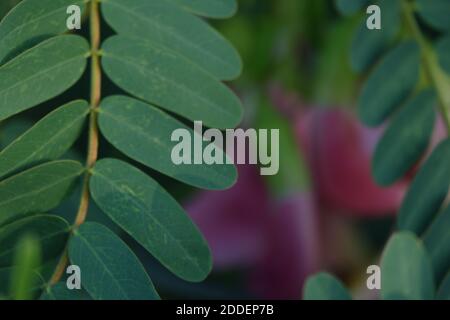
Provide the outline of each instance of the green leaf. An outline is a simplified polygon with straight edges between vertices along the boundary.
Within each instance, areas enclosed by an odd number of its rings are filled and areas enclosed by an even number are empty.
[[[89,112],[89,106],[87,102],[83,101],[74,101],[63,106],[50,113],[29,130],[19,137],[10,145],[0,153],[0,178],[5,175],[22,167],[38,162],[51,160],[55,160],[64,154],[72,145],[79,135],[86,117]]]
[[[119,35],[138,37],[152,44],[154,48],[179,54],[220,80],[231,80],[237,78],[241,72],[242,63],[238,54],[228,41],[201,19],[166,1],[130,0],[126,1],[120,0],[109,0],[102,3],[102,11],[106,21]],[[187,61],[182,62],[186,64],[191,64]],[[178,72],[184,76],[182,70]],[[151,59],[146,61],[150,64]],[[142,42],[138,40],[134,42]]]
[[[359,111],[362,121],[369,126],[377,126],[383,123],[386,119],[408,96],[414,88],[418,80],[420,60],[420,51],[418,45],[414,42],[410,41],[401,44],[388,54],[374,71],[365,84],[359,102]]]
[[[438,281],[442,279],[450,268],[450,205],[447,209],[440,213],[431,225],[424,235],[424,243],[430,255],[431,261],[433,266],[435,277]]]
[[[437,299],[440,300],[450,300],[450,271],[442,283],[438,291],[437,295]]]
[[[209,165],[205,164],[175,165],[171,159],[172,149],[178,142],[171,142],[171,134],[178,129],[186,129],[194,138],[194,132],[178,121],[163,112],[152,106],[134,99],[122,96],[113,96],[103,100],[100,108],[99,121],[100,130],[107,140],[118,149],[133,159],[180,181],[205,189],[224,189],[233,185],[236,180],[237,174],[234,165]]]
[[[450,2],[447,0],[416,0],[416,9],[418,13],[424,21],[432,27],[438,30],[445,31],[450,30],[450,21],[449,17],[450,7]]]
[[[35,288],[37,280],[35,274],[35,270],[40,266],[41,256],[39,239],[35,238],[34,235],[27,234],[20,238],[16,248],[14,260],[14,264],[16,267],[11,276],[11,281],[10,296],[16,300],[29,300],[33,298],[33,288]]]
[[[436,47],[436,49],[439,60],[441,66],[446,72],[446,73],[450,75],[450,35],[448,35],[439,40],[439,41]]]
[[[20,239],[28,234],[32,234],[40,244],[42,248],[42,259],[45,261],[58,256],[63,251],[69,232],[70,228],[67,222],[63,219],[59,217],[51,215],[35,215],[15,221],[0,228],[0,267],[12,266],[14,250],[19,250],[16,245]]]
[[[434,91],[430,89],[424,91],[420,94],[412,99],[393,119],[377,146],[373,160],[373,172],[376,182],[382,186],[386,186],[395,182],[406,174],[417,162],[427,149],[433,131],[434,123],[436,117],[434,109],[436,102],[436,97]]]
[[[40,165],[35,167],[0,182],[0,226],[8,222],[13,219],[32,213],[43,212],[50,210],[58,205],[66,195],[75,180],[80,176],[84,169],[78,162],[72,161],[55,161]]]
[[[103,53],[102,64],[106,73],[116,85],[135,96],[192,120],[204,121],[204,125],[219,128],[233,128],[241,121],[242,109],[239,101],[232,91],[223,84],[192,64],[187,62],[174,53],[157,47],[148,42],[139,42],[123,36],[114,36],[105,41],[103,45]]]
[[[169,0],[178,4],[183,8],[193,13],[197,14],[201,16],[212,18],[228,18],[232,16],[236,13],[238,6],[236,0]]]
[[[33,126],[33,121],[24,117],[15,117],[7,121],[1,123],[0,138],[0,150],[3,150],[5,148],[20,136]]]
[[[377,3],[380,7],[382,14],[382,30],[369,30],[366,24],[367,16],[363,17],[354,37],[351,50],[351,56],[350,60],[352,68],[357,72],[362,72],[367,70],[380,56],[392,41],[399,30],[401,18],[400,3],[399,1],[386,0],[379,0]]]
[[[4,0],[0,2],[0,20],[16,5],[22,0]]]
[[[320,273],[313,276],[309,277],[305,284],[303,296],[304,300],[350,300],[352,299],[350,294],[341,281],[337,279],[333,276],[327,273]]]
[[[2,107],[0,110],[0,121],[20,112],[35,106],[56,96],[68,89],[79,79],[84,71],[89,50],[88,44],[85,39],[79,36],[71,35],[65,35],[52,38],[27,51],[0,67],[0,104]]]
[[[69,242],[69,256],[72,263],[80,267],[83,274],[82,282],[83,286],[94,300],[153,300],[159,298],[155,290],[151,281],[139,260],[123,241],[111,231],[100,224],[88,222],[81,225]]]
[[[162,263],[166,267],[176,275],[188,281],[201,281],[205,279],[211,270],[212,264],[211,256],[207,245],[203,237],[179,204],[158,183],[141,171],[121,161],[112,159],[107,159],[98,161],[94,168],[90,183],[91,193],[95,201],[102,210]]]
[[[54,300],[75,301],[88,300],[92,300],[88,293],[83,289],[76,289],[70,290],[67,288],[67,284],[63,282],[59,282],[59,283],[47,288],[45,292],[41,295],[40,300]]]
[[[335,1],[337,10],[343,15],[350,15],[354,14],[363,9],[363,7],[367,5],[369,1],[370,0],[337,0]]]
[[[443,202],[447,196],[450,182],[450,168],[449,164],[450,154],[450,139],[447,139],[438,145],[421,169],[415,178],[404,200],[399,213],[398,222],[399,229],[412,231],[417,234],[421,234],[430,223],[433,218],[438,212]]]
[[[389,241],[383,253],[381,264],[382,275],[381,280],[381,295],[384,300],[428,300],[433,299],[435,290],[432,267],[426,251],[421,241],[416,238],[411,232],[400,232],[393,235]]]
[[[82,0],[24,0],[11,11],[0,24],[0,65],[16,54],[35,45],[40,42],[53,36],[67,32],[67,28],[66,21],[68,17],[66,10],[71,5],[77,5],[84,11],[86,1]]]

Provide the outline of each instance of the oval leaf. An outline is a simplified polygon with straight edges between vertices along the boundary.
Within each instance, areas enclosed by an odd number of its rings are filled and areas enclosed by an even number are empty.
[[[303,300],[351,300],[351,297],[348,291],[345,287],[340,280],[337,279],[333,276],[327,273],[320,273],[309,278],[306,282],[304,289]]]
[[[381,280],[381,295],[384,300],[428,300],[433,299],[435,289],[434,284],[433,273],[429,257],[423,245],[412,233],[406,232],[400,232],[392,236],[387,245],[383,253],[381,264],[382,275]]]
[[[178,4],[183,8],[189,11],[198,15],[210,18],[227,18],[233,16],[236,12],[238,6],[236,0],[169,0]]]
[[[386,186],[392,184],[405,175],[417,162],[427,149],[433,130],[436,115],[434,111],[436,100],[434,90],[426,90],[417,96],[412,100],[395,116],[387,130],[378,144],[373,159],[373,171],[376,182],[382,186]]]
[[[105,41],[103,45],[103,53],[102,64],[106,73],[116,85],[135,96],[192,120],[202,120],[205,125],[218,128],[233,128],[240,122],[242,114],[240,102],[230,89],[201,70],[194,65],[188,63],[174,53],[158,48],[147,42],[140,42],[121,36],[114,36]]]
[[[450,21],[449,17],[450,9],[450,1],[446,0],[416,0],[415,7],[420,16],[422,17],[425,22],[434,28],[443,31],[450,30]]]
[[[420,235],[430,223],[433,218],[438,212],[448,193],[450,182],[450,168],[449,164],[450,154],[450,139],[446,139],[437,146],[429,158],[420,170],[413,182],[404,200],[399,213],[398,221],[398,225],[401,230],[408,230]]]
[[[123,241],[111,231],[105,227],[96,223],[89,222],[81,225],[69,242],[69,256],[72,263],[80,267],[83,273],[83,286],[94,300],[151,300],[158,299],[158,295],[155,290],[151,281],[139,260]]]
[[[63,251],[69,234],[70,226],[65,220],[59,217],[50,215],[34,215],[36,216],[27,217],[5,225],[0,228],[0,267],[7,267],[13,265],[13,260],[14,250],[18,250],[17,245],[19,240],[28,234],[33,235],[40,244],[42,253],[42,258],[44,261],[58,256]]]
[[[207,245],[203,237],[179,204],[155,181],[139,170],[121,161],[112,159],[106,159],[98,162],[93,170],[90,186],[92,196],[98,205],[108,216],[125,230],[172,272],[183,279],[190,281],[203,281],[211,270],[211,256]]]
[[[67,26],[66,21],[68,17],[66,10],[71,5],[78,5],[83,12],[85,10],[85,0],[42,0],[38,1],[32,0],[23,0],[0,22],[0,65],[5,62],[11,57],[53,36],[67,32]]]
[[[366,82],[359,101],[359,111],[362,121],[369,126],[377,126],[383,123],[386,119],[408,96],[414,88],[419,76],[420,52],[418,45],[413,42],[407,42],[400,45],[386,56]]]
[[[89,106],[87,102],[83,101],[74,101],[63,106],[50,113],[22,135],[0,153],[0,177],[25,166],[43,161],[54,160],[64,154],[72,145],[79,135],[85,119],[89,112]]]
[[[174,164],[171,157],[173,147],[178,143],[170,141],[174,130],[183,129],[194,138],[194,132],[175,119],[154,107],[134,99],[121,96],[113,96],[103,100],[100,108],[99,121],[100,130],[109,142],[128,156],[154,169],[183,182],[205,189],[224,189],[234,184],[237,174],[234,166],[225,164],[209,165],[204,164],[178,165]]]
[[[42,212],[55,208],[63,199],[75,180],[80,176],[84,169],[78,162],[72,161],[53,161],[30,169],[0,182],[0,226],[15,218],[31,213]]]
[[[123,35],[140,37],[162,49],[166,48],[170,51],[176,52],[220,80],[231,80],[239,76],[242,66],[241,60],[235,49],[217,32],[201,19],[186,12],[177,6],[167,1],[129,0],[125,2],[121,0],[109,0],[102,3],[103,15],[110,26],[118,33]]]
[[[367,16],[363,17],[354,37],[351,50],[351,67],[357,72],[363,72],[375,62],[394,38],[399,30],[401,18],[400,7],[400,1],[385,0],[381,0],[376,3],[380,6],[382,14],[382,30],[370,30],[367,26]]]
[[[79,79],[84,71],[89,50],[88,44],[85,39],[79,36],[68,35],[52,38],[27,51],[0,67],[0,104],[2,107],[0,110],[0,121],[20,112],[35,106],[56,96],[68,89]]]
[[[446,210],[439,214],[430,227],[426,232],[424,236],[424,243],[430,255],[434,271],[435,277],[438,281],[442,280],[445,275],[450,269],[450,206],[448,206]]]
[[[69,290],[65,282],[60,282],[47,288],[45,292],[41,295],[40,300],[50,300],[71,301],[92,300],[88,293],[83,289]]]

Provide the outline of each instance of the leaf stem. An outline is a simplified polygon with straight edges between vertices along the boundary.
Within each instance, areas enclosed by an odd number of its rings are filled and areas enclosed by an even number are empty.
[[[84,175],[79,207],[77,212],[72,231],[84,222],[87,216],[89,204],[89,187],[90,171],[96,163],[98,157],[99,135],[97,121],[97,114],[101,98],[101,85],[102,81],[101,76],[100,57],[99,50],[101,38],[100,16],[99,9],[99,0],[90,0],[90,24],[91,58],[91,94],[90,101],[91,109],[89,119],[89,134],[88,147],[86,161],[86,171]],[[68,256],[67,247],[57,265],[50,281],[50,285],[57,283],[61,278],[69,261]]]
[[[426,74],[430,83],[435,87],[439,101],[440,110],[447,129],[448,134],[450,134],[450,90],[448,90],[448,86],[450,86],[450,82],[448,77],[440,67],[436,54],[425,38],[420,28],[414,15],[414,11],[413,4],[407,0],[401,0],[406,22],[413,36],[419,44],[421,48],[423,61]]]

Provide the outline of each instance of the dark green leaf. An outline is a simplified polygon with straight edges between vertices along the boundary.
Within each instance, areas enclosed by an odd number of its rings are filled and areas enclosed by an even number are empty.
[[[205,189],[224,189],[234,184],[237,174],[234,165],[209,165],[203,164],[175,165],[171,159],[172,149],[178,142],[171,142],[171,136],[174,130],[183,128],[189,131],[193,138],[194,132],[178,121],[163,112],[152,106],[131,98],[120,96],[113,96],[103,100],[100,108],[99,121],[100,129],[102,133],[110,143],[130,157],[154,169],[186,183]]]
[[[435,278],[439,281],[442,279],[450,268],[450,205],[447,209],[440,213],[431,225],[424,235],[424,243],[429,253],[435,274]]]
[[[0,2],[0,20],[16,5],[22,0],[4,0]]]
[[[381,278],[381,295],[384,300],[429,300],[434,298],[435,285],[434,284],[433,273],[429,257],[421,241],[416,238],[412,233],[406,232],[401,232],[393,235],[389,241],[384,251],[381,262],[382,277]]]
[[[380,55],[387,47],[393,39],[399,30],[401,20],[400,7],[400,1],[384,0],[379,0],[377,3],[380,7],[382,14],[382,30],[369,30],[366,25],[367,17],[364,17],[361,22],[354,37],[351,52],[351,64],[353,69],[358,72],[362,72],[372,65]]]
[[[0,121],[24,110],[31,108],[60,94],[72,86],[81,76],[85,68],[89,49],[88,45],[85,39],[79,36],[69,35],[65,35],[52,38],[27,51],[0,67],[0,104],[2,107],[0,110]]]
[[[207,245],[203,237],[179,204],[155,181],[139,170],[121,161],[112,159],[98,161],[94,168],[90,184],[92,196],[100,208],[114,221],[118,224],[134,238],[163,264],[176,275],[188,281],[201,281],[205,279],[211,270],[212,264],[210,253]]]
[[[341,14],[345,15],[349,15],[354,14],[363,9],[363,7],[367,5],[369,1],[370,0],[336,0],[336,7]]]
[[[66,301],[83,300],[92,300],[88,293],[83,289],[78,289],[68,290],[66,282],[60,282],[46,289],[46,291],[41,295],[40,300],[62,300]]]
[[[200,19],[167,1],[129,0],[125,2],[121,0],[109,0],[102,3],[103,14],[106,20],[118,34],[139,37],[151,43],[156,48],[177,53],[221,80],[230,80],[239,76],[242,66],[240,58],[235,49],[221,35]],[[185,64],[190,64],[186,61],[181,61]],[[181,69],[180,74],[184,75]],[[146,61],[150,63],[151,59]]]
[[[14,265],[16,266],[12,274],[11,279],[10,296],[16,300],[29,300],[33,298],[33,288],[35,288],[37,281],[35,273],[35,269],[40,266],[41,256],[39,239],[33,235],[25,234],[20,238],[15,250]],[[1,247],[0,249],[0,256],[1,254]]]
[[[437,295],[437,299],[440,300],[450,300],[450,273],[448,273],[448,274],[442,283],[438,291]]]
[[[440,30],[450,30],[450,21],[449,17],[450,9],[450,1],[446,0],[416,0],[416,7],[417,11],[424,21],[434,28]]]
[[[447,74],[450,74],[450,35],[446,35],[448,36],[443,37],[438,43],[436,47],[437,53],[441,67],[445,70]]]
[[[81,225],[69,242],[69,256],[72,263],[80,267],[82,271],[82,285],[94,300],[153,300],[159,298],[154,288],[152,283],[139,260],[123,241],[111,231],[105,227],[96,223],[89,222]]]
[[[214,18],[227,18],[233,16],[236,12],[238,6],[236,0],[169,0],[178,4],[182,7],[191,12],[205,17]]]
[[[0,65],[6,61],[13,55],[31,47],[36,44],[53,36],[63,33],[67,31],[66,21],[68,17],[66,10],[71,5],[77,5],[84,11],[86,1],[82,0],[24,0],[11,11],[0,24]]]
[[[63,251],[69,232],[70,227],[65,220],[56,216],[48,215],[36,215],[18,220],[12,223],[7,224],[0,228],[0,267],[13,266],[13,258],[14,250],[18,250],[17,245],[20,239],[28,234],[33,235],[40,244],[42,249],[42,258],[44,261],[58,256]]]
[[[450,168],[449,164],[450,154],[450,139],[447,139],[438,145],[421,169],[415,178],[406,196],[399,213],[398,221],[398,225],[401,230],[408,230],[420,235],[430,223],[433,218],[438,212],[443,202],[447,196],[450,182]]]
[[[417,82],[419,74],[420,56],[420,51],[418,45],[414,42],[406,42],[401,44],[386,56],[367,81],[363,89],[359,102],[359,110],[362,121],[369,126],[377,126],[383,123],[386,119],[408,96],[414,88]]]
[[[64,154],[72,145],[77,138],[83,125],[85,119],[89,111],[89,106],[87,102],[83,101],[74,101],[59,108],[49,114],[41,120],[34,126],[18,138],[10,145],[0,153],[0,177],[27,165],[43,161],[54,160]]]
[[[304,289],[304,294],[303,296],[304,300],[351,300],[351,295],[345,287],[340,280],[337,279],[333,276],[327,273],[320,273],[309,278],[306,282]]]
[[[103,52],[102,64],[106,73],[114,83],[126,91],[140,98],[192,120],[204,121],[204,125],[219,128],[233,128],[240,122],[242,114],[241,104],[232,91],[223,84],[192,64],[188,63],[174,53],[154,46],[149,42],[140,42],[121,36],[114,36],[105,41],[103,45]]]
[[[57,206],[63,199],[75,180],[80,176],[84,169],[80,164],[74,161],[54,161],[30,169],[0,182],[0,226],[11,220],[26,215],[24,214],[44,212]]]
[[[433,90],[426,90],[410,101],[393,119],[388,129],[384,134],[376,149],[373,160],[373,171],[376,182],[383,186],[390,185],[402,177],[416,164],[427,148],[433,131],[434,123],[436,117],[434,109],[436,102],[436,97]]]

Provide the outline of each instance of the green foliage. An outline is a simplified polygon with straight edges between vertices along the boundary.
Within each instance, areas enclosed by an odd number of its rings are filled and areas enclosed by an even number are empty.
[[[380,185],[388,186],[405,177],[413,168],[418,167],[417,172],[403,201],[397,220],[398,232],[394,233],[384,251],[381,264],[381,298],[389,299],[449,299],[450,277],[450,249],[449,245],[450,229],[450,213],[447,202],[450,182],[450,138],[443,139],[421,163],[429,147],[430,137],[433,132],[437,110],[450,131],[450,101],[448,91],[450,80],[450,42],[448,13],[450,9],[450,2],[445,0],[392,0],[378,2],[378,4],[392,6],[391,10],[382,9],[382,30],[363,31],[362,27],[356,31],[355,40],[351,54],[351,60],[355,71],[362,72],[374,66],[363,86],[359,102],[360,119],[368,126],[380,126],[389,121],[388,127],[378,145],[373,160],[373,176]],[[437,32],[442,32],[440,39],[435,45],[428,37],[428,30],[423,30],[417,20],[414,9],[423,20]],[[357,8],[345,7],[351,2],[337,1],[341,12],[348,13],[354,12]],[[318,283],[308,282],[311,290],[320,290]],[[384,57],[378,57],[385,52]]]
[[[97,162],[101,134],[123,154],[114,153],[116,157],[131,158],[170,177],[195,186],[215,190],[230,187],[237,179],[235,166],[175,166],[170,159],[171,150],[175,143],[169,140],[173,129],[190,128],[162,109],[175,113],[186,120],[202,120],[207,127],[230,128],[236,126],[242,118],[242,108],[238,99],[221,81],[237,78],[242,70],[241,58],[231,44],[201,17],[224,18],[234,15],[238,3],[233,0],[163,0],[159,1],[127,0],[90,1],[80,0],[22,0],[0,23],[0,120],[8,120],[7,126],[15,125],[13,139],[0,154],[0,280],[9,279],[18,268],[11,266],[12,251],[20,236],[31,230],[42,245],[42,266],[34,269],[39,278],[33,289],[33,297],[39,296],[43,299],[159,299],[151,281],[133,252],[118,236],[101,224],[86,221],[93,210],[89,190],[99,206],[117,224],[110,228],[120,232],[122,228],[179,277],[192,281],[202,281],[211,269],[211,256],[205,240],[180,206],[158,183],[143,172],[119,160],[107,159]],[[79,35],[69,34],[66,25],[68,5],[79,5],[85,17],[90,18],[90,39],[83,38],[88,26],[85,22]],[[67,259],[82,268],[82,291],[73,292],[65,289],[60,279]],[[33,126],[11,117],[32,108],[41,110],[43,102],[62,106],[50,112]],[[77,161],[60,160],[82,136],[88,138],[85,168]],[[69,195],[71,202],[78,194],[77,212],[64,212],[64,216],[77,216],[72,226],[54,214],[41,214],[55,210]],[[121,89],[140,100],[127,96],[113,96],[103,100],[101,76],[106,76]],[[101,38],[101,11],[104,19],[118,34],[107,39]],[[84,82],[86,66],[90,66],[91,87],[90,92]],[[81,191],[73,187],[82,175],[84,183]],[[61,94],[70,90],[70,101],[62,101]],[[94,219],[109,225],[114,224],[108,218]],[[82,93],[73,94],[72,89],[75,84]],[[0,294],[9,295],[4,288],[0,285]],[[90,105],[83,100],[87,95],[91,97]]]
[[[337,279],[331,275],[327,273],[319,273],[309,278],[306,283],[304,288],[304,292],[303,296],[305,300],[351,300],[351,297],[349,293],[342,283]]]

